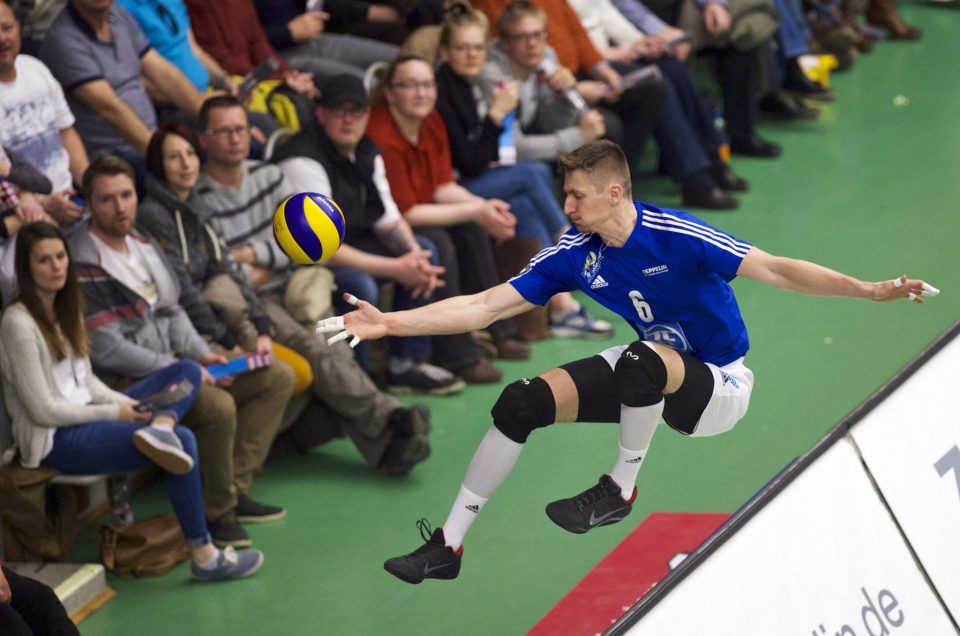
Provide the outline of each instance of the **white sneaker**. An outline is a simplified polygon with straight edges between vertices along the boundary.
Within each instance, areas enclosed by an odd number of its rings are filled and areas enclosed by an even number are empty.
[[[152,461],[169,473],[178,475],[190,472],[195,464],[193,458],[185,452],[179,439],[171,428],[148,425],[140,428],[134,433],[133,442],[135,447]]]

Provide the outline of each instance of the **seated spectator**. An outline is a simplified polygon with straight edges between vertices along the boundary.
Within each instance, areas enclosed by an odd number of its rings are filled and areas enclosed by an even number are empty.
[[[38,223],[21,230],[16,266],[21,291],[15,303],[5,310],[0,327],[2,377],[5,401],[13,423],[13,432],[21,464],[30,469],[42,465],[70,474],[132,471],[155,463],[167,472],[168,495],[192,552],[194,579],[212,581],[246,577],[259,570],[264,557],[258,550],[236,553],[229,549],[221,552],[214,547],[204,517],[196,441],[190,430],[176,424],[196,400],[201,384],[202,370],[195,361],[177,361],[148,375],[121,394],[110,389],[94,376],[88,355],[92,348],[83,324],[83,298],[77,280],[77,267],[61,234],[50,224]],[[191,389],[178,401],[157,412],[137,408],[141,401],[184,379]]]
[[[490,240],[502,241],[515,236],[516,217],[511,213],[507,202],[493,198],[487,199],[473,194],[454,181],[450,145],[445,125],[436,109],[437,91],[433,69],[423,59],[413,56],[402,56],[389,66],[383,82],[384,102],[373,109],[367,134],[381,149],[392,194],[401,212],[417,232],[432,240],[439,250],[441,265],[445,268],[446,294],[478,293],[499,283]],[[516,328],[512,320],[494,322],[488,329],[500,358],[524,359],[530,356],[530,348],[515,338]]]
[[[6,636],[34,636],[40,634],[47,636],[79,636],[79,632],[52,588],[38,581],[18,574],[3,564],[0,568],[0,632]]]
[[[773,32],[774,22],[768,14],[760,17],[770,22],[771,28],[767,32],[760,27],[753,29],[748,21],[735,26],[726,0],[696,0],[697,11],[688,11],[685,15],[689,18],[680,24],[682,0],[647,0],[645,7],[637,0],[613,0],[614,6],[641,30],[652,28],[654,33],[663,33],[666,25],[683,27],[669,33],[698,32],[689,45],[677,49],[678,58],[682,61],[691,50],[713,57],[715,75],[722,95],[726,131],[732,153],[764,158],[775,158],[783,152],[780,146],[759,136],[756,131],[758,103],[760,95],[759,64],[771,45],[768,35]]]
[[[275,209],[284,198],[295,193],[276,165],[244,160],[249,148],[248,122],[244,108],[233,98],[223,96],[210,99],[201,112],[201,146],[206,151],[208,160],[194,193],[197,200],[214,214],[216,228],[229,247],[231,256],[249,271],[252,282],[272,321],[275,339],[307,359],[313,371],[314,381],[311,388],[316,403],[325,413],[314,422],[316,427],[335,425],[336,430],[350,438],[369,466],[391,474],[405,474],[429,455],[429,412],[422,406],[405,407],[393,396],[381,392],[357,362],[346,342],[331,346],[314,332],[314,323],[299,323],[287,308],[285,293],[292,277],[291,262],[274,241],[272,226]],[[449,382],[449,377],[437,380]]]
[[[636,164],[662,112],[666,90],[661,80],[656,78],[631,86],[624,86],[622,77],[603,57],[590,41],[578,17],[566,0],[540,0],[536,3],[522,1],[514,11],[507,12],[511,0],[474,0],[473,5],[495,23],[499,37],[489,53],[492,62],[506,64],[502,72],[509,75],[511,69],[505,59],[506,50],[510,49],[517,59],[523,59],[529,64],[516,71],[526,80],[532,79],[527,89],[542,81],[553,91],[567,91],[574,88],[603,118],[602,126],[597,123],[595,114],[578,118],[559,94],[553,98],[561,108],[551,114],[561,120],[548,119],[547,133],[579,123],[584,137],[572,139],[577,134],[565,136],[563,147],[553,149],[549,154],[543,146],[539,157],[524,157],[518,140],[519,157],[552,161],[559,150],[571,150],[589,140],[605,137],[622,147],[631,165]],[[538,27],[519,29],[520,18],[540,18]],[[524,132],[530,132],[531,114],[521,109]],[[512,30],[503,34],[504,25]],[[552,53],[544,56],[544,48]]]
[[[256,13],[252,0],[219,0],[213,3],[202,0],[185,0],[197,45],[207,52],[228,74],[245,76],[258,64],[272,58],[280,62],[280,68],[272,75],[276,79],[283,79],[288,86],[299,93],[313,97],[316,91],[310,74],[291,69],[270,44]]]
[[[367,21],[370,17],[382,14],[393,16],[397,10],[385,5],[356,3],[351,0],[334,0],[324,3],[323,10],[307,10],[307,0],[256,0],[256,8],[261,23],[271,44],[293,68],[312,73],[318,85],[340,74],[350,74],[362,79],[368,67],[377,62],[388,62],[397,56],[398,46],[369,38],[327,31],[326,25],[333,15],[344,21]]]
[[[453,164],[460,177],[460,184],[477,196],[505,198],[517,219],[516,233],[518,237],[536,240],[541,248],[551,246],[569,226],[553,192],[549,172],[544,164],[528,162],[500,165],[500,139],[508,113],[515,113],[519,100],[519,88],[515,80],[506,81],[502,86],[492,86],[490,95],[482,94],[477,81],[486,60],[487,18],[481,13],[458,3],[450,10],[441,30],[439,52],[442,62],[437,71],[438,95],[437,108],[447,127]],[[549,303],[551,329],[554,335],[565,337],[605,338],[613,334],[613,325],[592,317],[567,291],[553,297]]]
[[[109,374],[111,382],[144,377],[182,358],[195,360],[204,366],[227,363],[226,357],[211,350],[206,341],[197,333],[179,302],[179,284],[160,248],[133,229],[138,209],[131,167],[118,157],[107,155],[94,159],[84,176],[83,188],[91,214],[69,238],[86,302],[86,321],[91,340],[90,355],[100,374]],[[282,507],[260,504],[248,495],[255,473],[260,470],[278,428],[294,382],[292,370],[281,362],[218,382],[203,368],[203,382],[193,408],[181,422],[196,433],[208,526],[216,544],[249,547],[249,537],[239,521],[256,522],[282,518],[286,512]]]
[[[91,157],[108,152],[121,156],[134,166],[140,179],[145,173],[144,151],[157,124],[156,112],[140,76],[153,85],[162,86],[180,110],[192,116],[199,110],[203,97],[183,73],[152,48],[143,33],[128,12],[112,0],[71,0],[52,25],[41,48],[40,56],[66,91],[68,103],[77,120],[77,129]]]
[[[748,183],[737,177],[721,158],[720,149],[727,142],[716,128],[686,67],[674,54],[673,47],[656,36],[648,37],[624,18],[608,0],[569,0],[582,22],[593,44],[618,71],[625,75],[655,66],[663,77],[667,89],[665,106],[654,130],[654,135],[659,149],[661,167],[682,189],[683,206],[711,209],[730,209],[738,206],[738,201],[725,191],[746,191]]]
[[[41,45],[48,29],[57,16],[67,3],[67,0],[15,0],[11,3],[14,7],[17,17],[24,25],[22,46],[23,52],[32,56],[37,56]]]
[[[32,56],[20,54],[20,25],[6,0],[0,1],[0,121],[4,122],[0,129],[0,143],[9,150],[22,156],[25,161],[43,173],[52,185],[52,190],[38,190],[25,185],[20,185],[22,198],[35,201],[55,224],[66,227],[75,223],[82,216],[82,207],[69,198],[76,193],[72,185],[79,182],[88,163],[87,154],[82,141],[73,126],[75,122],[61,87],[44,64]]]
[[[380,283],[394,280],[393,308],[399,310],[421,306],[435,297],[443,297],[443,268],[435,265],[435,246],[427,239],[416,235],[400,214],[390,193],[382,157],[365,133],[370,111],[362,79],[349,75],[339,75],[320,86],[322,97],[316,109],[316,124],[307,127],[280,147],[273,158],[281,168],[295,191],[317,191],[332,197],[345,213],[346,233],[344,244],[326,264],[332,270],[337,288],[376,305],[380,299]],[[391,338],[388,384],[404,387],[403,375],[418,364],[429,359],[432,352],[434,358],[458,361],[468,357],[474,348],[470,334],[437,337],[431,346],[431,337]],[[365,342],[356,347],[361,364],[367,370]],[[334,302],[339,311],[349,311],[347,302]],[[457,391],[463,387],[461,382],[453,386]]]

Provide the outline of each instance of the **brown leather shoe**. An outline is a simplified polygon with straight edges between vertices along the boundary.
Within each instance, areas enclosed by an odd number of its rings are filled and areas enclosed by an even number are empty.
[[[510,337],[495,340],[494,345],[496,346],[498,358],[506,360],[525,360],[530,358],[531,354],[531,348],[516,338]]]
[[[496,383],[502,380],[502,372],[494,367],[488,359],[482,358],[479,361],[457,369],[456,374],[469,384],[479,384]]]

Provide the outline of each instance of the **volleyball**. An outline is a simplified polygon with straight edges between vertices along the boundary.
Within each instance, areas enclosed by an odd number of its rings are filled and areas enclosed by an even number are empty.
[[[344,240],[345,220],[342,211],[336,202],[325,195],[313,192],[303,192],[289,197],[280,204],[275,212],[273,226],[275,239],[280,248],[295,262],[305,264],[322,263],[334,255]]]

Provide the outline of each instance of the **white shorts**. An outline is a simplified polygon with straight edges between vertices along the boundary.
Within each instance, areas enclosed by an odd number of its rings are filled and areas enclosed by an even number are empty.
[[[714,377],[714,383],[712,396],[699,419],[691,437],[701,437],[715,435],[729,431],[743,418],[747,411],[754,381],[753,372],[743,364],[743,358],[741,358],[720,368],[710,363],[705,363]],[[629,345],[620,345],[609,348],[598,354],[614,369],[622,353]]]

